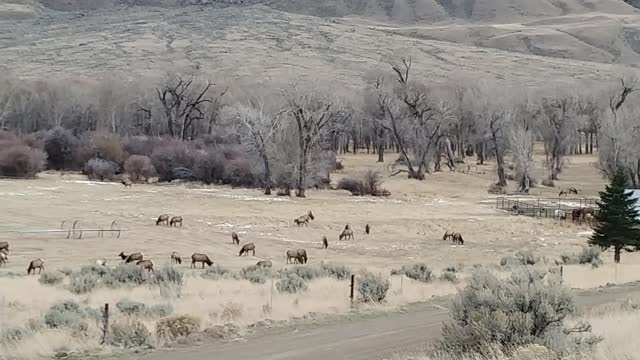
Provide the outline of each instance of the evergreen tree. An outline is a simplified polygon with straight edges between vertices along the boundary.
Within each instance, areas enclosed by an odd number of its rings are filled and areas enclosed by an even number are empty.
[[[596,245],[606,249],[614,247],[614,261],[619,264],[621,250],[631,247],[637,250],[640,246],[640,227],[639,212],[635,208],[637,200],[632,198],[630,193],[625,192],[626,176],[620,169],[612,179],[609,185],[607,185],[604,192],[600,192],[600,199],[597,203],[599,207],[599,211],[595,217],[597,224],[594,228],[594,232],[588,242],[592,245]]]

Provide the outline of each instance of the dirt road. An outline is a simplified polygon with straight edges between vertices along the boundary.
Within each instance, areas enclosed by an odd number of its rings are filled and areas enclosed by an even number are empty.
[[[197,360],[211,358],[227,360],[246,360],[250,359],[273,360],[303,359],[308,360],[336,360],[340,359],[361,360],[386,359],[396,353],[414,350],[429,341],[436,339],[440,334],[442,324],[448,317],[447,310],[435,304],[423,304],[412,308],[410,312],[390,314],[378,318],[362,319],[312,328],[259,336],[250,336],[240,342],[235,342],[218,345],[209,345],[191,349],[157,352],[129,358],[145,360]],[[621,301],[631,297],[640,299],[640,283],[623,286],[579,292],[576,298],[577,305],[582,308]]]

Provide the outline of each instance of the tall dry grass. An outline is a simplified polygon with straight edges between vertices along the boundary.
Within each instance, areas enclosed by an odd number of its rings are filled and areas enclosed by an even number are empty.
[[[5,331],[16,328],[29,329],[26,336],[21,340],[0,342],[0,359],[34,359],[54,356],[58,351],[101,353],[112,351],[109,347],[100,346],[100,331],[95,321],[88,321],[89,328],[83,336],[74,335],[71,330],[47,329],[42,322],[44,315],[53,304],[70,299],[83,306],[100,309],[107,303],[111,304],[111,323],[126,319],[126,315],[119,313],[114,304],[124,299],[144,303],[147,307],[158,304],[171,305],[174,314],[191,315],[200,320],[201,329],[233,322],[241,327],[266,319],[277,321],[301,317],[308,313],[327,314],[345,314],[351,311],[348,282],[329,278],[320,278],[309,281],[307,291],[294,294],[278,292],[269,280],[264,284],[253,284],[248,281],[231,279],[210,280],[192,276],[187,277],[180,291],[169,294],[157,287],[144,286],[114,289],[100,288],[83,295],[72,294],[62,286],[54,287],[43,285],[34,277],[0,278],[0,287],[4,301],[4,321],[0,325]],[[447,295],[455,292],[455,287],[451,283],[437,282],[427,284],[404,279],[401,287],[400,278],[391,277],[392,285],[385,303],[376,305],[362,305],[361,310],[389,310],[405,304],[426,300],[433,296]],[[152,334],[151,344],[159,344],[159,339],[155,339],[155,325],[159,319],[140,318]]]

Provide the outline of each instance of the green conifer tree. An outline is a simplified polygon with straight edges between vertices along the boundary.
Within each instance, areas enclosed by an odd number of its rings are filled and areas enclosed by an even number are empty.
[[[597,203],[599,207],[599,211],[595,216],[596,223],[593,234],[589,240],[589,244],[599,246],[605,249],[612,247],[614,248],[614,261],[619,264],[620,260],[621,249],[631,249],[637,250],[640,246],[640,220],[638,210],[635,208],[637,200],[631,197],[631,193],[625,192],[626,175],[619,169],[604,192],[599,193],[601,199]]]

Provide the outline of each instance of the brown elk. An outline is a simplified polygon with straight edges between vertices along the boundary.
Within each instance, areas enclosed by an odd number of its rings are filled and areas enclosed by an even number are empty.
[[[565,189],[561,189],[558,196],[569,195],[569,194],[573,194],[577,195],[578,194],[578,190],[574,187],[569,187]]]
[[[258,261],[256,264],[257,267],[267,268],[271,268],[272,266],[272,262],[269,260],[260,260],[262,261]]]
[[[182,262],[181,257],[177,252],[173,251],[170,256],[170,263],[173,264],[181,264]]]
[[[152,261],[150,260],[140,260],[136,262],[136,265],[141,265],[143,269],[149,271],[149,272],[153,272],[154,271],[153,269],[154,265]]]
[[[232,232],[231,236],[232,238],[232,243],[235,244],[239,245],[240,242],[238,234],[236,232]]]
[[[345,240],[353,239],[355,240],[354,234],[352,229],[349,228],[348,225],[347,225],[339,237],[339,240],[343,240],[341,239],[345,238]]]
[[[39,271],[39,275],[43,270],[44,272],[44,259],[40,258],[30,262],[28,269],[28,276],[33,271],[34,275],[37,268]]]
[[[294,261],[297,260],[298,255],[296,250],[287,250],[286,252],[287,260],[286,264],[293,263],[292,258]]]
[[[323,244],[323,248],[326,249],[328,248],[328,240],[326,236],[323,236],[322,240]]]
[[[295,219],[294,218],[294,223],[299,226],[303,225],[308,226],[309,219],[310,220],[314,220],[315,218],[312,212],[313,211],[308,211],[308,213]]]
[[[459,233],[457,232],[453,234],[453,243],[456,244],[463,245],[464,243],[464,241],[462,235]]]
[[[126,187],[130,187],[132,186],[132,182],[129,178],[125,177],[124,176],[121,180],[121,183]]]
[[[143,255],[139,252],[135,253],[130,253],[132,254],[127,255],[123,252],[122,251],[119,255],[123,261],[124,260],[127,264],[129,263],[142,260],[143,259]]]
[[[244,245],[243,245],[239,253],[239,257],[243,255],[248,256],[249,251],[251,251],[253,256],[255,256],[255,245],[252,243],[248,243]]]
[[[0,242],[0,250],[5,249],[6,249],[8,253],[9,249],[9,243],[5,241],[1,241],[3,242]]]
[[[453,237],[454,232],[453,231],[449,231],[447,230],[444,234],[442,239],[443,241]]]
[[[161,214],[156,221],[156,225],[163,223],[167,225],[169,225],[169,215],[167,214]]]
[[[194,253],[191,257],[192,261],[191,266],[191,268],[196,268],[196,263],[198,262],[202,263],[202,269],[204,269],[204,265],[207,264],[207,265],[212,267],[213,263],[206,254],[196,253]]]
[[[296,250],[297,256],[297,261],[302,264],[306,264],[308,260],[307,253],[305,249],[298,249]]]
[[[183,218],[180,216],[175,216],[171,218],[170,222],[170,226],[177,226],[179,223],[181,228],[183,224]]]
[[[365,232],[368,236],[370,234],[370,230],[371,228],[369,224],[366,224],[365,228]]]

